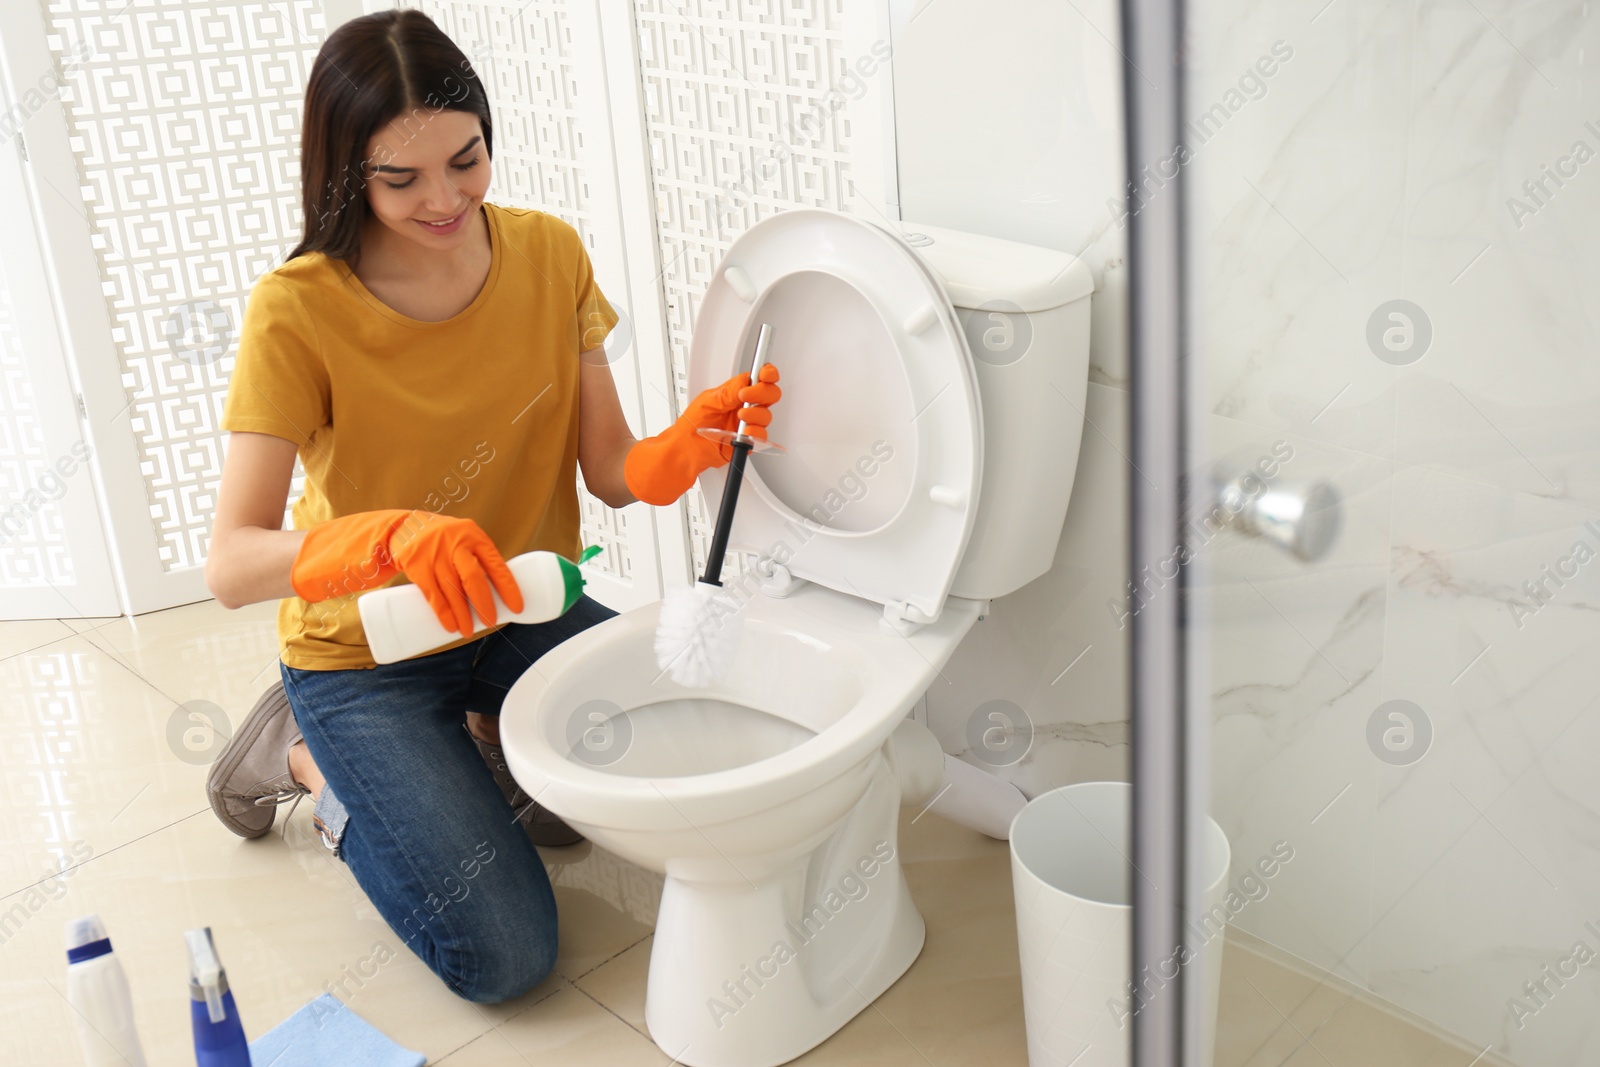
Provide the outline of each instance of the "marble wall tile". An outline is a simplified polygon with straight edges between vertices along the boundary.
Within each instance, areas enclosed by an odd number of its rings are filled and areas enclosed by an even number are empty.
[[[1600,935],[1585,931],[1600,890],[1600,788],[1592,771],[1600,746],[1591,723],[1600,707],[1600,576],[1574,561],[1580,539],[1600,553],[1600,440],[1595,342],[1600,185],[1582,168],[1531,214],[1513,218],[1506,199],[1584,140],[1600,154],[1600,105],[1590,73],[1596,34],[1586,3],[1338,3],[1312,13],[1253,4],[1195,7],[1196,98],[1225,85],[1229,68],[1270,38],[1292,42],[1295,57],[1195,155],[1195,346],[1209,369],[1214,454],[1286,436],[1345,493],[1347,528],[1332,557],[1313,568],[1228,540],[1205,554],[1215,813],[1242,857],[1284,838],[1298,850],[1265,896],[1238,917],[1237,925],[1515,1062],[1533,1067],[1591,1061],[1600,1047],[1592,982],[1572,982],[1533,1018],[1515,1018],[1507,1000],[1583,937],[1600,953]],[[1408,764],[1375,750],[1367,726],[1382,703],[1412,700],[1433,732],[1424,756]],[[1391,299],[1414,303],[1432,331],[1426,348],[1380,356],[1367,336],[1374,311]]]
[[[1415,16],[1405,219],[1403,296],[1421,307],[1431,323],[1433,346],[1401,381],[1396,400],[1396,458],[1520,491],[1593,505],[1600,501],[1600,468],[1592,461],[1600,412],[1600,366],[1594,359],[1600,308],[1600,163],[1600,100],[1589,65],[1600,35],[1580,2],[1485,6],[1422,5]]]
[[[1392,453],[1395,367],[1374,358],[1364,344],[1365,323],[1374,307],[1393,297],[1400,281],[1406,133],[1405,113],[1394,106],[1394,90],[1405,85],[1410,63],[1406,5],[1336,4],[1314,22],[1303,12],[1255,5],[1198,13],[1190,54],[1201,67],[1189,84],[1193,157],[1187,172],[1191,188],[1192,344],[1207,368],[1210,384],[1207,411],[1386,457]],[[1244,93],[1260,83],[1259,99]]]
[[[1365,847],[1376,800],[1373,759],[1362,737],[1363,710],[1374,702],[1383,650],[1390,464],[1386,461],[1294,435],[1215,417],[1209,423],[1211,451],[1220,456],[1285,455],[1274,481],[1330,481],[1342,495],[1342,528],[1326,558],[1311,566],[1270,542],[1227,529],[1208,541],[1196,540],[1198,576],[1206,593],[1209,631],[1201,635],[1210,692],[1213,814],[1233,844],[1235,872],[1241,872],[1284,840],[1296,854],[1266,886],[1266,893],[1233,919],[1235,924],[1353,981],[1364,981],[1369,961],[1360,941],[1367,928],[1369,896],[1349,866]]]
[[[1420,706],[1432,722],[1433,744],[1420,762],[1389,779],[1373,831],[1373,990],[1477,1042],[1489,1044],[1523,1064],[1587,1062],[1562,1056],[1584,1042],[1600,1042],[1600,1030],[1570,1025],[1594,1015],[1600,996],[1593,983],[1574,982],[1534,1021],[1506,1006],[1543,964],[1565,958],[1580,937],[1600,953],[1600,936],[1584,928],[1600,916],[1600,782],[1590,770],[1599,752],[1600,664],[1592,653],[1600,638],[1600,568],[1579,565],[1571,550],[1580,542],[1600,555],[1600,522],[1580,508],[1414,467],[1397,473],[1384,696],[1402,695]],[[1548,603],[1529,597],[1521,582],[1543,579]],[[1548,576],[1558,568],[1575,572],[1558,587]]]
[[[1464,478],[1289,438],[1296,450],[1284,473],[1329,478],[1345,494],[1345,530],[1330,557],[1311,568],[1258,543],[1224,533],[1200,555],[1209,598],[1214,814],[1230,837],[1237,862],[1266,852],[1277,839],[1290,842],[1297,856],[1234,923],[1473,1042],[1528,1065],[1588,1062],[1574,1053],[1600,1040],[1589,1027],[1600,993],[1577,983],[1540,1012],[1539,1027],[1507,1006],[1542,965],[1568,956],[1579,937],[1600,953],[1600,934],[1585,933],[1600,900],[1600,786],[1592,770],[1600,748],[1600,561],[1600,520],[1592,511]],[[1396,698],[1414,702],[1432,735],[1420,757],[1406,765],[1385,761],[1375,748],[1369,724],[1381,705]],[[1212,446],[1220,453],[1267,445],[1271,432],[1213,418]]]

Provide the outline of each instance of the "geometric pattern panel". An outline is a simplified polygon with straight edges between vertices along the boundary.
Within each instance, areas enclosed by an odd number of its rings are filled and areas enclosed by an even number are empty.
[[[302,91],[324,31],[319,0],[283,0],[255,5],[222,0],[44,0],[49,46],[67,76],[61,94],[127,401],[123,413],[134,433],[162,566],[166,571],[202,565],[220,476],[224,435],[218,426],[246,296],[260,274],[278,265],[300,237],[298,145]],[[298,466],[290,502],[303,484]]]
[[[686,361],[699,302],[723,254],[737,236],[755,222],[789,208],[805,206],[842,210],[848,175],[846,118],[824,99],[846,73],[843,49],[843,0],[633,0],[644,103],[674,383],[681,411],[687,402]],[[695,574],[702,574],[714,515],[697,486],[687,498]]]
[[[580,126],[569,17],[565,0],[408,0],[393,6],[417,9],[428,15],[468,56],[489,97],[495,137],[491,187],[487,196],[493,203],[536,209],[560,217],[576,229],[592,253],[590,195],[582,160],[583,133]],[[585,545],[600,544],[606,549],[588,565],[620,579],[629,581],[632,571],[627,540],[620,514],[590,495],[580,480],[581,532]],[[586,73],[599,85],[598,71]]]
[[[74,585],[74,573],[59,500],[70,487],[56,466],[59,460],[78,468],[78,480],[87,483],[87,475],[73,456],[47,455],[17,323],[9,284],[0,261],[0,588],[45,585]]]

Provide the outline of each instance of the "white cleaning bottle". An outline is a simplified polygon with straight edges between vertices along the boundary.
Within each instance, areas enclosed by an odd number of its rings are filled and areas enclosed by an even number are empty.
[[[364,593],[357,601],[366,641],[377,664],[393,663],[437,649],[461,638],[461,633],[444,628],[420,588],[408,583]],[[545,622],[563,615],[577,601],[586,583],[577,566],[601,551],[601,546],[591,546],[580,555],[578,564],[550,551],[533,551],[513,557],[506,562],[524,599],[523,611],[511,614],[497,592],[493,592],[497,625],[507,622],[528,623]],[[473,611],[474,634],[488,628]]]
[[[67,979],[67,999],[72,1009],[85,1064],[89,1067],[147,1067],[136,1030],[129,984],[112,947],[103,922],[97,914],[89,914],[66,923],[65,939],[68,958]]]

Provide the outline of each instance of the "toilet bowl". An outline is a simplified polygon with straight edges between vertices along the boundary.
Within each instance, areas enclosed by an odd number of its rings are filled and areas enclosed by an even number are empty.
[[[789,452],[752,456],[729,547],[750,557],[741,575],[723,580],[741,615],[738,657],[725,677],[702,689],[684,689],[656,667],[653,650],[659,603],[629,611],[578,634],[541,658],[509,691],[500,732],[509,768],[524,790],[603,849],[666,875],[647,984],[646,1025],[659,1047],[690,1067],[763,1067],[788,1061],[825,1040],[891,985],[917,958],[926,933],[901,871],[897,828],[902,804],[926,805],[940,789],[944,755],[932,733],[907,717],[991,601],[1048,570],[1067,505],[1080,437],[1087,366],[1089,271],[1067,254],[919,225],[913,239],[831,211],[792,210],[757,223],[730,248],[699,309],[688,368],[691,394],[736,373],[761,322],[774,325],[771,355],[786,388],[770,432]],[[1028,339],[1022,353],[978,348],[1021,329]],[[709,499],[719,496],[723,470],[701,475]]]
[[[645,1020],[656,1043],[683,1063],[716,1067],[784,1063],[824,1040],[890,986],[918,956],[925,933],[899,867],[897,828],[901,803],[926,803],[936,790],[942,768],[939,748],[894,743],[897,729],[923,729],[904,717],[978,616],[979,601],[951,604],[936,623],[904,638],[882,626],[878,608],[808,585],[782,601],[758,595],[743,611],[739,659],[713,692],[682,690],[656,669],[652,652],[658,604],[635,610],[585,631],[548,653],[514,685],[502,713],[502,737],[513,774],[535,798],[599,846],[666,876],[651,957]]]

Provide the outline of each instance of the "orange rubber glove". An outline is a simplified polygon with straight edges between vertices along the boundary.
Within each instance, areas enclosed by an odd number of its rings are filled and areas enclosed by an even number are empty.
[[[751,384],[748,372],[732,377],[718,387],[701,392],[672,426],[655,436],[638,441],[624,459],[624,479],[636,499],[658,506],[671,504],[689,489],[703,470],[726,464],[732,457],[732,446],[705,438],[696,431],[704,426],[734,432],[742,418],[749,436],[764,440],[772,417],[770,407],[781,398],[778,369],[769,362],[762,367],[757,384]]]
[[[419,509],[390,509],[355,513],[313,526],[302,542],[291,568],[291,584],[299,597],[314,602],[382,585],[402,573],[421,590],[444,628],[469,636],[473,629],[468,603],[490,627],[497,621],[490,583],[511,611],[521,611],[525,603],[513,575],[488,535],[473,521]]]

